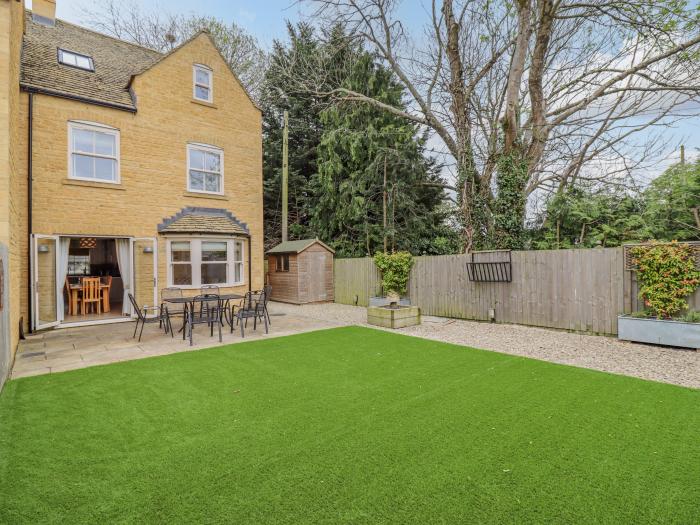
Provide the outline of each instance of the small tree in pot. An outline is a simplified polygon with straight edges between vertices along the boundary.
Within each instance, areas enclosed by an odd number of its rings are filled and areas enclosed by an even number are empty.
[[[375,254],[374,259],[376,265],[382,275],[382,287],[387,297],[392,304],[399,301],[401,295],[406,293],[411,269],[414,263],[413,257],[409,252],[401,251],[389,254],[381,252]]]

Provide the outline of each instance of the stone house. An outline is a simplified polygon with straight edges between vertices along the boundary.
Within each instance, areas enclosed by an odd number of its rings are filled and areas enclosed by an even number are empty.
[[[132,293],[140,305],[158,305],[161,289],[180,286],[186,294],[197,294],[203,285],[217,285],[222,291],[238,293],[264,286],[261,112],[213,44],[209,34],[201,32],[166,55],[55,19],[55,0],[33,0],[32,12],[19,0],[0,0],[0,302],[0,384],[7,374],[21,333],[71,324],[124,321],[132,315],[126,295]],[[105,289],[100,307],[83,310],[77,291],[84,276],[99,277]]]

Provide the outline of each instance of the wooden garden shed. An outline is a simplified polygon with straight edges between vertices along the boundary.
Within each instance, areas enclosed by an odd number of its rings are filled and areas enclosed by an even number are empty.
[[[272,286],[271,300],[297,304],[302,304],[318,302],[332,302],[334,298],[333,267],[334,251],[318,239],[306,239],[283,242],[267,252],[268,262],[268,283]]]

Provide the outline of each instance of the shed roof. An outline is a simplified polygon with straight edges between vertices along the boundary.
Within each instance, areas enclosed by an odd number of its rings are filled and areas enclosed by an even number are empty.
[[[302,240],[289,241],[283,242],[271,249],[266,253],[270,254],[297,253],[302,252],[312,245],[317,243],[319,244],[332,253],[335,253],[334,250],[318,239],[304,239]]]
[[[249,230],[246,223],[239,221],[232,213],[227,210],[223,209],[196,207],[186,207],[176,214],[169,218],[165,218],[162,223],[158,225],[158,232],[162,234],[173,233],[208,234],[243,235],[249,235]]]

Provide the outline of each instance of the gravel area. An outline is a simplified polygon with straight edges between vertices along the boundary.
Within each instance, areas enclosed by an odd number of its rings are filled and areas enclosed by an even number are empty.
[[[621,341],[613,337],[589,335],[519,325],[497,324],[424,316],[422,325],[396,330],[404,334],[558,363],[695,388],[700,388],[700,351],[639,344]],[[270,309],[273,315],[287,313],[319,319],[338,325],[366,325],[366,308],[329,303],[298,306],[273,302]]]

